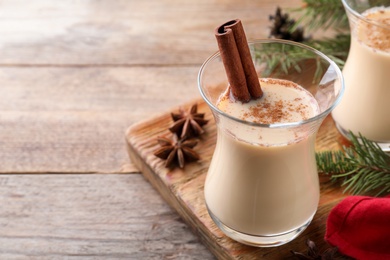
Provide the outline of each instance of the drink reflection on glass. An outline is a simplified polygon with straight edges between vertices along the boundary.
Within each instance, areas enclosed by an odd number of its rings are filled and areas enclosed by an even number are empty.
[[[339,101],[343,91],[343,82],[341,71],[329,58],[315,50],[301,44],[278,40],[259,40],[249,44],[256,69],[264,93],[262,98],[244,103],[235,100],[229,95],[227,79],[219,53],[214,54],[204,63],[199,72],[198,85],[202,96],[212,110],[217,126],[217,143],[205,183],[205,200],[210,215],[219,228],[230,237],[245,244],[262,247],[276,246],[289,242],[302,232],[310,223],[318,207],[319,195],[319,184],[314,151],[315,137],[321,123]],[[288,56],[290,67],[284,63]],[[272,56],[276,62],[269,62]]]
[[[343,0],[343,4],[347,13],[350,25],[351,33],[351,43],[349,55],[343,70],[343,74],[345,81],[346,89],[342,100],[332,113],[332,115],[340,132],[348,137],[349,131],[351,131],[355,134],[361,133],[364,137],[379,143],[383,150],[390,151],[390,107],[389,103],[390,97],[390,1],[371,1]],[[371,3],[375,3],[374,7]]]

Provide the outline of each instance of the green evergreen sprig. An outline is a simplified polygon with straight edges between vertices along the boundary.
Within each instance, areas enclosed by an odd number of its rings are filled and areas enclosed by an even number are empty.
[[[330,58],[342,69],[346,61],[350,45],[350,33],[347,16],[344,8],[340,0],[304,0],[301,7],[288,10],[291,12],[296,13],[300,16],[296,20],[290,17],[289,13],[283,13],[278,7],[274,15],[270,15],[270,21],[274,21],[270,31],[270,37],[301,42],[318,50],[325,54]],[[315,38],[304,35],[305,30],[314,33],[320,31],[330,30],[334,31],[334,36],[323,38]],[[305,60],[307,57],[303,57]]]
[[[277,73],[288,74],[291,68],[300,73],[302,69],[299,63],[306,60],[312,60],[316,58],[315,54],[313,52],[291,45],[265,45],[260,48],[255,48],[255,54],[254,58],[259,65],[264,62],[268,65],[262,73],[262,77],[267,77],[273,73]]]
[[[378,144],[367,139],[361,135],[357,136],[350,132],[352,146],[348,147],[344,147],[342,151],[333,151],[317,152],[316,154],[317,166],[320,174],[325,174],[330,175],[332,181],[341,181],[341,185],[344,189],[345,192],[350,192],[355,195],[360,194],[368,194],[378,196],[390,194],[390,156],[380,148]]]
[[[303,6],[291,11],[300,13],[300,16],[292,29],[293,31],[296,26],[305,28],[312,32],[318,31],[319,30],[324,31],[329,29],[335,31],[335,35],[336,36],[313,40],[309,36],[304,43],[324,53],[330,58],[342,69],[344,65],[349,51],[350,43],[350,31],[347,16],[341,0],[304,0]]]
[[[337,64],[341,68],[343,68],[348,55],[350,44],[350,34],[339,34],[334,37],[316,40],[310,40],[304,43],[316,49],[325,54]]]
[[[302,65],[307,61],[315,62],[315,72],[313,76],[313,83],[318,83],[322,78],[328,68],[329,64],[318,58],[315,53],[307,49],[292,45],[272,44],[258,47],[254,46],[254,59],[258,65],[264,63],[267,65],[262,72],[262,77],[265,77],[281,75],[288,75],[292,70],[298,73],[303,71]],[[332,59],[338,66],[342,67],[344,64],[344,55],[347,55],[343,51],[339,49],[340,41],[339,39],[336,40],[330,39],[325,42],[320,40],[313,40],[305,44],[323,52],[328,51],[328,57]],[[343,37],[343,41],[349,44],[349,37]]]
[[[347,16],[341,0],[304,0],[303,4],[300,8],[292,9],[292,12],[297,12],[301,14],[296,23],[303,26],[311,31],[315,31],[319,29],[324,30],[330,29],[334,29],[338,31],[345,30],[349,29]]]

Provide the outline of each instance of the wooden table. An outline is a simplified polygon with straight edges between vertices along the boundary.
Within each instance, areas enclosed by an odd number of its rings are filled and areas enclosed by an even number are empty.
[[[213,31],[216,26],[230,19],[238,18],[242,20],[249,39],[268,37],[270,23],[267,17],[275,12],[277,5],[285,8],[299,6],[300,1],[273,0],[257,1],[250,0],[192,1],[158,0],[143,1],[127,0],[53,1],[47,0],[25,1],[2,0],[0,7],[0,259],[133,259],[214,259],[212,255],[145,179],[131,162],[126,152],[125,131],[132,124],[200,96],[197,89],[196,76],[202,62],[217,49]]]

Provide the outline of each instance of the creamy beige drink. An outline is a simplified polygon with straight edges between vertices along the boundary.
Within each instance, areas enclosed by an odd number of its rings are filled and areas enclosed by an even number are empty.
[[[205,193],[206,203],[213,217],[229,228],[248,235],[261,236],[274,235],[290,231],[309,223],[317,209],[319,197],[319,184],[314,154],[315,129],[271,128],[260,129],[255,127],[249,128],[235,123],[231,118],[220,118],[219,124],[217,145],[205,184]],[[224,93],[217,105],[222,112],[239,119],[262,124],[273,124],[297,122],[311,118],[320,113],[317,102],[311,94],[293,82],[276,79],[260,79],[261,84],[264,94],[262,98],[248,103],[234,102]]]
[[[390,8],[375,8],[366,11],[362,15],[368,19],[383,25],[383,27],[370,24],[362,20],[353,20],[352,25],[352,34],[350,52],[345,66],[343,72],[346,87],[344,96],[340,103],[335,109],[332,114],[338,125],[345,130],[350,130],[356,134],[361,133],[366,137],[372,140],[380,142],[390,142],[390,108],[389,104],[390,96]]]

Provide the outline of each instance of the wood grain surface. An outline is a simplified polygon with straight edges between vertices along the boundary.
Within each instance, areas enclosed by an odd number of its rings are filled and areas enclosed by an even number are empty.
[[[145,180],[141,175],[137,174],[126,175],[122,174],[69,174],[63,175],[51,174],[41,175],[37,174],[31,175],[20,174],[18,175],[0,175],[0,259],[7,259],[188,259],[212,259],[211,255],[189,230],[186,224],[171,209],[150,185],[145,185]]]
[[[0,27],[1,43],[0,63],[4,65],[24,65],[43,66],[47,65],[64,66],[77,66],[116,65],[122,66],[163,65],[199,65],[213,52],[217,49],[213,31],[215,27],[229,20],[237,18],[242,19],[247,33],[247,37],[251,39],[268,37],[269,31],[269,25],[268,16],[276,12],[276,6],[281,6],[285,8],[299,6],[300,1],[270,0],[255,1],[249,0],[238,1],[232,0],[199,0],[195,1],[159,0],[140,1],[130,0],[118,0],[114,2],[110,0],[92,0],[78,1],[64,0],[59,4],[49,0],[25,1],[2,0],[1,5],[0,20],[8,22]]]
[[[270,22],[268,18],[279,6],[284,9],[301,6],[301,0],[242,0],[206,0],[194,1],[160,0],[141,1],[131,0],[67,0],[61,1],[39,0],[30,1],[14,0],[1,0],[0,5],[0,221],[0,259],[211,259],[215,258],[181,220],[178,214],[166,204],[143,177],[134,163],[129,160],[126,150],[125,132],[129,126],[199,97],[196,82],[197,73],[203,61],[218,49],[213,34],[214,28],[225,21],[237,18],[242,19],[248,39],[268,38]]]
[[[48,0],[39,0],[30,2],[6,0],[0,2],[0,99],[0,156],[4,159],[0,167],[0,173],[31,172],[138,172],[125,153],[124,133],[128,126],[142,119],[198,96],[196,77],[200,66],[205,59],[218,49],[213,33],[215,27],[226,20],[242,18],[249,39],[268,37],[269,31],[268,14],[273,14],[277,6],[290,7],[299,5],[299,1],[236,1],[232,0],[214,1],[203,0],[194,2],[169,0],[136,1],[117,0],[63,1],[59,4]]]
[[[306,230],[294,240],[280,247],[268,248],[259,248],[242,245],[225,236],[216,226],[208,214],[204,201],[203,188],[209,165],[214,151],[216,140],[216,126],[211,112],[204,101],[196,100],[173,108],[165,113],[138,123],[130,127],[127,133],[128,151],[133,162],[138,166],[145,176],[168,203],[176,210],[216,257],[220,259],[282,259],[291,257],[291,250],[305,252],[306,248],[305,241],[309,239],[316,241],[318,247],[323,250],[329,247],[324,240],[327,216],[334,205],[346,196],[339,187],[327,182],[325,178],[321,180],[321,195],[318,210],[312,222]],[[205,113],[205,118],[211,121],[204,128],[206,133],[200,137],[199,143],[195,148],[201,156],[201,160],[194,163],[187,164],[183,169],[177,168],[166,168],[162,160],[153,155],[153,151],[159,148],[157,141],[158,136],[171,137],[168,127],[172,125],[171,112],[177,112],[180,107],[187,109],[193,104],[198,104],[198,113]],[[326,117],[316,137],[316,151],[338,149],[346,141],[337,131],[331,117]]]
[[[0,70],[0,93],[1,99],[0,121],[0,156],[3,160],[0,166],[0,172],[6,173],[19,172],[70,172],[135,172],[139,171],[130,163],[126,153],[125,132],[128,126],[154,114],[166,106],[179,103],[181,98],[187,94],[193,96],[198,95],[195,77],[199,67],[191,67],[115,68],[93,68],[89,67],[77,68],[4,68]],[[164,95],[173,86],[185,86],[176,90],[174,95]]]

